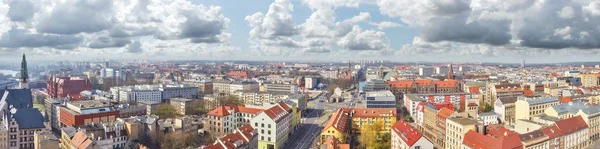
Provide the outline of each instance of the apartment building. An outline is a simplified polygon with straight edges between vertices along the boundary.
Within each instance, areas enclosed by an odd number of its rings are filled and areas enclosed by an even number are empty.
[[[259,92],[236,91],[235,91],[231,93],[237,96],[239,100],[243,101],[245,105],[249,105],[260,106],[271,103],[275,103],[287,99],[293,94],[288,93],[282,94],[277,93]]]
[[[428,140],[422,136],[422,134],[406,122],[400,120],[393,125],[391,131],[391,148],[394,149],[413,149],[420,148],[425,149],[430,148],[434,148],[434,145]]]
[[[462,85],[459,81],[453,80],[440,81],[432,80],[403,80],[401,81],[386,81],[385,83],[389,85],[390,90],[396,95],[401,95],[401,93],[425,94],[428,93],[451,93],[462,92]]]
[[[583,87],[595,87],[599,85],[599,80],[600,82],[599,75],[596,73],[591,73],[587,74],[580,74],[577,76],[581,78],[581,82]]]
[[[349,137],[351,126],[349,125],[351,121],[350,117],[350,113],[343,111],[341,108],[332,113],[331,117],[325,125],[324,128],[321,133],[319,139],[320,143],[323,143],[329,139],[333,138],[337,139],[338,142],[343,142],[341,143],[347,142],[347,140],[351,138]]]
[[[266,83],[262,85],[264,89],[264,92],[279,94],[285,94],[294,93],[298,93],[299,91],[299,89],[297,85],[293,84],[286,84],[270,83]]]
[[[462,143],[462,147],[458,147],[464,149],[468,148],[471,149],[516,149],[523,148],[523,144],[520,135],[517,133],[500,126],[496,125],[489,125],[486,130],[485,135],[483,133],[479,133],[475,130],[469,130],[464,136]]]
[[[78,130],[72,127],[64,127],[62,136],[60,142],[62,143],[61,147],[65,149],[98,148],[106,149],[107,148],[125,148],[127,143],[128,137],[126,133],[126,128],[122,121],[116,121],[115,122],[107,123],[89,124],[81,126],[78,126]]]
[[[196,86],[198,89],[199,95],[203,96],[209,94],[213,94],[213,81],[211,80],[190,79],[189,79],[187,79],[183,81],[183,84],[186,84]]]
[[[559,119],[566,119],[577,116],[581,116],[588,125],[588,129],[589,141],[593,142],[599,140],[600,134],[600,106],[590,106],[582,102],[575,101],[575,102],[564,103],[562,104],[556,105],[546,109],[545,113],[547,116]]]
[[[213,83],[213,92],[216,93],[230,94],[236,91],[255,92],[259,91],[259,85],[257,82],[247,81],[234,81],[236,82],[228,81],[217,81]]]
[[[186,106],[190,106],[193,101],[193,99],[183,98],[171,98],[169,101],[171,106],[173,106],[179,115],[186,115]]]
[[[290,111],[291,109],[285,104],[282,103],[261,112],[250,121],[250,123],[259,133],[258,148],[262,149],[263,148],[271,149],[282,148],[283,144],[287,142],[290,132],[292,117]]]
[[[198,98],[198,88],[194,86],[190,85],[179,84],[181,85],[142,85],[130,86],[112,87],[110,90],[113,96],[113,100],[120,102],[136,101],[148,101],[161,102],[167,99],[179,97],[182,98]]]
[[[477,131],[479,126],[478,122],[474,120],[466,118],[449,118],[446,122],[446,131],[445,148],[448,149],[461,149],[463,145],[462,144],[464,137],[470,130],[474,130]]]
[[[250,124],[245,124],[240,127],[233,132],[217,139],[216,140],[213,144],[206,146],[204,146],[200,149],[221,149],[219,148],[228,149],[258,149],[258,134],[257,130],[253,128]]]
[[[532,98],[522,97],[518,97],[518,99],[515,103],[515,119],[522,119],[531,120],[531,117],[537,116],[543,114],[547,107],[548,108],[559,104],[559,99],[555,97],[542,97]]]
[[[567,119],[561,120],[556,122],[555,125],[560,131],[562,133],[561,144],[560,148],[575,149],[580,149],[587,148],[590,142],[589,141],[588,126],[587,124],[581,116],[575,116],[577,117],[572,117]]]
[[[50,131],[47,130],[43,131],[38,131],[34,133],[34,145],[35,145],[34,149],[56,149],[60,148],[59,145],[60,144],[58,138]]]
[[[515,115],[515,104],[517,100],[517,97],[503,97],[495,101],[494,106],[494,113],[498,114],[498,116],[503,124],[508,125],[512,125],[516,122]]]
[[[516,83],[492,83],[488,85],[488,89],[487,90],[488,92],[487,99],[485,99],[484,103],[489,103],[490,105],[494,104],[497,99],[505,98],[509,98],[516,97],[524,95],[524,90],[521,85],[522,84]]]
[[[214,136],[221,136],[225,134],[230,133],[244,124],[248,124],[254,117],[264,110],[259,109],[243,107],[239,106],[230,105],[228,106],[220,106],[213,110],[207,113],[207,117],[204,122],[204,126],[206,131],[207,131]]]

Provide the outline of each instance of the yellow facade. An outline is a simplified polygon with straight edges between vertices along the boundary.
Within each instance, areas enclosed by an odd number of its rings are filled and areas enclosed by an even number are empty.
[[[583,87],[594,87],[598,86],[598,80],[599,82],[598,75],[599,74],[579,74],[580,79],[581,77],[581,82]]]
[[[475,130],[478,123],[477,121],[471,119],[465,118],[448,118],[446,122],[446,139],[445,144],[446,142],[445,148],[448,149],[461,149],[464,136],[469,130]]]
[[[384,127],[380,133],[389,133],[392,126],[397,120],[395,115],[390,114],[388,115],[383,115],[380,117],[352,117],[352,129],[354,132],[355,133],[360,133],[360,128],[365,127],[368,125],[372,125],[377,121],[383,121]]]
[[[559,104],[558,100],[551,102],[544,103],[538,104],[531,104],[526,100],[519,99],[515,104],[515,119],[523,119],[530,120],[530,118],[539,115],[544,114],[546,109],[549,107]],[[527,99],[530,100],[539,100],[537,99]]]
[[[332,137],[335,137],[340,142],[346,142],[346,134],[343,132],[341,132],[337,129],[333,127],[328,127],[330,128],[326,128],[321,134],[320,141],[322,143],[326,141],[328,139]]]

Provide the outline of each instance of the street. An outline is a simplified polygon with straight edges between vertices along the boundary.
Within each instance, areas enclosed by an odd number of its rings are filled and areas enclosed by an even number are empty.
[[[284,146],[284,148],[289,149],[305,149],[312,148],[313,143],[317,140],[323,128],[322,123],[323,125],[329,120],[329,116],[339,108],[344,107],[351,107],[348,104],[350,100],[346,100],[345,102],[337,103],[319,102],[322,100],[327,101],[324,96],[319,96],[313,100],[308,102],[308,106],[311,111],[307,115],[302,117],[305,119],[303,123],[299,124],[296,129],[294,134],[289,138],[287,142]],[[320,115],[324,112],[326,113],[322,116]]]

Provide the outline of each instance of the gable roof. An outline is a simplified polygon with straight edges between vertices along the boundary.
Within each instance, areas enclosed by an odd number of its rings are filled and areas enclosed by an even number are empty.
[[[343,133],[346,131],[349,117],[348,113],[342,110],[342,108],[340,108],[335,112],[333,113],[331,117],[326,124],[323,129],[322,133],[326,131],[329,127],[332,127],[338,131],[338,132]]]
[[[562,132],[560,130],[556,125],[552,125],[552,126],[541,128],[541,131],[546,135],[550,138],[548,139],[552,139],[562,136]]]
[[[270,117],[273,121],[278,122],[280,121],[289,114],[287,111],[282,108],[282,106],[277,105],[263,111],[266,115]]]
[[[6,95],[6,99],[1,99],[6,101],[9,105],[13,105],[13,107],[18,108],[29,108],[33,107],[33,105],[31,89],[3,89],[5,90],[0,90],[0,98],[2,98]]]
[[[40,128],[45,128],[44,122],[44,118],[40,111],[36,108],[22,108],[20,109],[13,109],[17,111],[16,112],[10,116],[16,120],[19,126],[19,128],[23,129]]]
[[[210,115],[221,117],[226,116],[230,114],[226,108],[225,106],[221,106],[217,107],[217,108],[213,110],[208,113]]]
[[[440,117],[444,119],[448,118],[450,116],[454,113],[454,110],[447,108],[443,107],[445,108],[440,109],[438,112],[438,117]]]
[[[422,136],[422,134],[420,133],[414,128],[405,122],[401,120],[397,122],[391,128],[393,133],[401,138],[403,142],[404,142],[410,147],[414,145]]]
[[[465,135],[463,140],[463,144],[472,148],[489,149],[522,149],[523,147],[519,134],[515,132],[494,124],[488,126],[487,133],[488,131],[488,135],[484,135],[476,132],[470,129]]]
[[[469,89],[469,93],[473,95],[474,94],[480,94],[480,91],[478,86],[474,86],[467,88]]]
[[[581,130],[588,128],[588,126],[587,124],[581,116],[576,116],[566,119],[565,119],[555,122],[555,124],[560,130],[563,134],[564,135],[574,133]]]

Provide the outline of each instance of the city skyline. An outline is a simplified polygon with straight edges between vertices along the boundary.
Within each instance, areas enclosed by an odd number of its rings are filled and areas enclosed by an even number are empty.
[[[431,62],[489,62],[520,63],[524,57],[530,63],[583,62],[596,61],[600,45],[597,40],[600,36],[600,1],[534,1],[489,1],[389,0],[368,1],[362,0],[291,0],[259,1],[242,5],[233,1],[181,0],[164,0],[142,1],[137,0],[83,1],[70,0],[63,2],[52,0],[30,0],[22,1],[8,0],[0,3],[0,61],[18,62],[20,54],[25,53],[34,61],[43,60],[63,60],[65,56],[73,60],[108,59],[189,60],[316,61],[371,60],[388,60],[398,62],[426,61]]]

